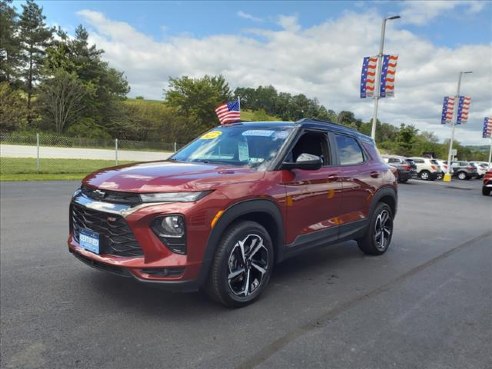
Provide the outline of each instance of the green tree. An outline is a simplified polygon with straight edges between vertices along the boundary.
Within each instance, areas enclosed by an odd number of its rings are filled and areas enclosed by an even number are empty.
[[[41,75],[41,70],[46,48],[49,44],[53,35],[54,29],[47,27],[45,23],[45,18],[40,7],[32,0],[27,0],[25,5],[22,5],[23,11],[19,21],[20,31],[19,37],[20,37],[23,53],[22,57],[23,63],[23,72],[27,96],[28,122],[32,123],[32,98],[34,91],[34,85]]]
[[[0,132],[8,132],[20,129],[24,126],[27,120],[27,112],[25,102],[20,92],[12,89],[7,81],[0,83]]]
[[[18,17],[15,7],[11,6],[12,0],[1,0],[0,3],[0,82],[6,81],[12,84],[16,82],[19,75],[19,69],[21,50],[20,40],[16,32]]]
[[[230,100],[232,95],[229,87],[223,76],[210,76],[206,75],[201,78],[190,78],[186,76],[179,78],[170,78],[169,83],[169,87],[165,92],[167,104],[176,110],[178,114],[184,115],[197,123],[201,130],[205,130],[212,127],[218,123],[218,120],[215,113],[215,108],[221,103]]]
[[[48,48],[45,63],[45,70],[47,74],[53,76],[57,71],[62,70],[77,77],[89,93],[85,94],[81,103],[85,108],[81,114],[83,118],[92,119],[96,125],[110,129],[114,128],[112,121],[117,118],[121,120],[118,101],[124,99],[129,90],[129,85],[122,72],[110,67],[108,63],[103,61],[101,57],[104,51],[89,43],[87,30],[79,25],[75,32],[75,37],[71,38],[62,31],[58,30],[58,39]],[[113,133],[117,133],[119,129],[115,128]]]
[[[53,122],[56,133],[61,133],[72,123],[76,121],[80,118],[80,114],[84,109],[83,101],[86,95],[90,95],[91,91],[79,80],[75,74],[60,69],[56,71],[53,77],[44,81],[40,87],[40,95],[39,100],[46,117],[48,117],[50,122]]]
[[[416,155],[418,154],[412,151],[416,138],[418,131],[413,125],[409,125],[401,124],[399,131],[397,131],[397,138],[398,150],[397,154],[405,156]]]

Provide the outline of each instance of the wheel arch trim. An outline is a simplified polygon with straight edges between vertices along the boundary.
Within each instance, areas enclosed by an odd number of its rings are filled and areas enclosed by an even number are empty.
[[[275,256],[278,254],[278,250],[284,243],[284,233],[283,220],[280,209],[271,200],[263,199],[252,199],[243,201],[232,205],[226,209],[214,225],[207,240],[201,268],[199,276],[199,284],[203,285],[207,278],[214,255],[221,238],[228,227],[236,221],[247,216],[261,213],[268,217],[275,225],[275,229],[266,229],[272,239]],[[256,219],[247,219],[254,221]]]

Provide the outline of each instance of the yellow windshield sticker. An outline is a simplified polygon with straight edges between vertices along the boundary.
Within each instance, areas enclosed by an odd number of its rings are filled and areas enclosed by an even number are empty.
[[[211,131],[206,133],[199,138],[203,139],[208,140],[214,139],[220,136],[223,133],[220,131]]]

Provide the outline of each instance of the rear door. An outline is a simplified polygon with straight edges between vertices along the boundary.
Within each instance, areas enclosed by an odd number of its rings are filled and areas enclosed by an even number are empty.
[[[383,176],[387,170],[387,166],[378,160],[370,160],[369,156],[357,139],[351,136],[338,133],[333,134],[333,140],[336,146],[336,162],[338,169],[338,174],[341,185],[342,194],[341,199],[342,203],[338,219],[340,228],[339,235],[342,238],[348,237],[363,228],[367,224],[372,197],[375,192],[381,185]]]

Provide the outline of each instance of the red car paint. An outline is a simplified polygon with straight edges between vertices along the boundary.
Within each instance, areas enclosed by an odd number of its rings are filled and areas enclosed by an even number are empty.
[[[246,167],[207,163],[164,161],[126,165],[100,170],[87,176],[81,186],[91,191],[96,189],[103,192],[136,194],[155,193],[210,191],[206,196],[194,202],[171,202],[140,204],[130,207],[123,217],[143,252],[140,256],[121,256],[105,253],[96,254],[84,248],[77,242],[72,223],[68,243],[69,251],[90,265],[111,271],[123,271],[141,281],[156,282],[183,290],[195,290],[204,284],[216,242],[227,227],[237,219],[253,219],[264,225],[271,234],[276,246],[275,260],[280,261],[291,254],[287,251],[307,249],[309,245],[298,241],[301,236],[311,236],[331,230],[332,241],[347,239],[360,233],[361,229],[353,226],[369,219],[378,193],[380,201],[386,200],[396,214],[396,183],[394,173],[380,158],[376,148],[369,138],[360,138],[359,142],[367,157],[365,163],[354,165],[330,165],[316,170],[269,168],[262,170]],[[151,229],[152,222],[160,215],[179,214],[184,217],[186,230],[186,254],[179,254],[170,250]],[[344,134],[348,129],[332,124],[305,121],[298,123],[284,123],[293,127],[292,138],[304,131],[317,131],[325,129],[329,134],[340,132]],[[277,224],[272,219],[272,215],[258,208],[239,210],[245,204],[257,204],[271,204],[273,210],[279,214]],[[95,205],[113,206],[102,199],[91,203],[95,212],[99,208]],[[179,271],[170,275],[153,272],[165,268]],[[103,211],[103,222],[112,223],[112,215]],[[252,125],[270,127],[271,123],[244,123]],[[75,194],[74,199],[83,196],[80,191]]]

